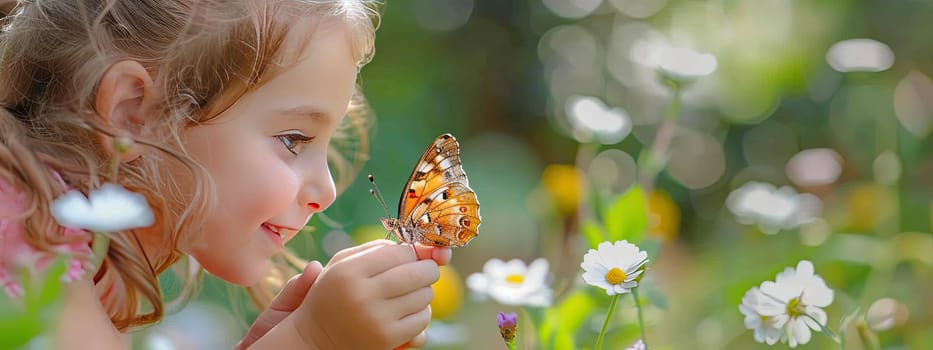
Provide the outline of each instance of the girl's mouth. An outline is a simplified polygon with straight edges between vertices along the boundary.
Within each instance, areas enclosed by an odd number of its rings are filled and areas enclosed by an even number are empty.
[[[298,232],[299,230],[288,227],[276,225],[267,222],[263,222],[261,226],[267,231],[272,234],[278,237],[279,240],[284,241],[291,237],[293,234]]]
[[[273,225],[266,223],[261,224],[262,229],[266,234],[266,235],[274,245],[280,248],[284,247],[285,240],[285,236],[283,234],[280,229]]]
[[[280,228],[271,224],[266,223],[262,223],[262,227],[271,232],[279,236],[279,237],[284,239],[284,236],[280,230]]]

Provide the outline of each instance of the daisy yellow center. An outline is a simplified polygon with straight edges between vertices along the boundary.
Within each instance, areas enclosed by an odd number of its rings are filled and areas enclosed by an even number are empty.
[[[605,277],[608,283],[612,285],[618,285],[623,283],[627,276],[626,276],[625,272],[618,268],[612,268],[606,273]]]
[[[805,306],[802,302],[800,297],[796,298],[792,298],[786,305],[787,314],[792,318],[794,318],[805,315]]]
[[[524,276],[520,274],[510,274],[505,277],[505,281],[509,283],[516,284],[520,284],[524,282]]]

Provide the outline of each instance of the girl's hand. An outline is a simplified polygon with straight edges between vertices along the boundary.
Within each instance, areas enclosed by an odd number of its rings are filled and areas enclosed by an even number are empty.
[[[310,288],[321,272],[323,268],[320,262],[316,261],[312,261],[306,265],[302,273],[291,278],[268,306],[257,318],[241,341],[237,344],[236,349],[246,349],[256,341],[263,336],[300,306]]]
[[[291,315],[294,319],[294,324],[306,345],[321,349],[392,349],[404,344],[419,345],[424,343],[423,332],[431,318],[430,303],[433,298],[431,286],[439,277],[438,263],[445,264],[450,261],[450,249],[419,246],[413,251],[410,245],[378,240],[338,252],[324,269],[297,310]]]

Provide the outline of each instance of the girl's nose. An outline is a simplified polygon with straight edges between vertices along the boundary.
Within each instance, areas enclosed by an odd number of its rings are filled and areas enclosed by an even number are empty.
[[[314,213],[322,211],[329,207],[335,201],[336,193],[336,188],[326,160],[315,163],[314,167],[305,173],[305,178],[299,200],[304,205]]]

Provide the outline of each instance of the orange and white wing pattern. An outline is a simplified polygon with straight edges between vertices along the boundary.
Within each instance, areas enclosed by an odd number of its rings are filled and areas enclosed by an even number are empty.
[[[478,235],[478,228],[481,222],[478,200],[474,192],[469,186],[468,178],[463,169],[460,158],[460,146],[451,134],[442,134],[426,150],[419,161],[405,186],[399,204],[399,219],[403,234],[402,240],[410,239],[428,245],[455,247],[462,247]]]

